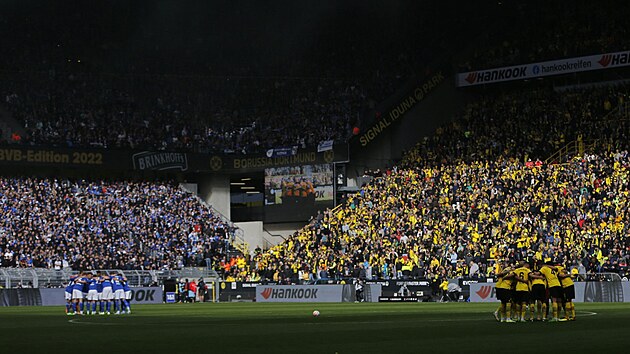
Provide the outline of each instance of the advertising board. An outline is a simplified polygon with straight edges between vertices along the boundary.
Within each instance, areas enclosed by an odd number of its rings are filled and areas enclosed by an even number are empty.
[[[256,287],[256,301],[259,302],[351,302],[355,300],[355,296],[354,285],[260,285]]]
[[[592,55],[588,56],[569,58],[504,67],[460,73],[456,75],[456,86],[463,87],[517,80],[530,79],[549,76],[621,67],[630,65],[630,51],[617,52]]]

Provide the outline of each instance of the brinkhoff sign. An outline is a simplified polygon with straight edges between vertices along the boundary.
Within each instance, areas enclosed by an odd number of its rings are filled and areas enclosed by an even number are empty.
[[[457,74],[456,80],[457,86],[462,87],[516,80],[526,79],[596,70],[626,66],[630,65],[630,51],[618,52],[555,60],[521,65],[468,72]]]
[[[132,158],[133,160],[134,169],[139,170],[163,170],[178,169],[182,171],[188,170],[188,161],[185,153],[173,152],[147,152],[135,153]]]
[[[256,301],[259,302],[342,302],[343,292],[343,285],[260,285],[256,287]]]

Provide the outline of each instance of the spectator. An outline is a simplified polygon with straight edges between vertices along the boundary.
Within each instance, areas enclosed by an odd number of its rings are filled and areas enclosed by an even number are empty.
[[[478,264],[473,261],[470,261],[469,274],[467,275],[471,278],[475,279],[479,276],[478,271],[479,273],[479,268]]]
[[[0,178],[0,252],[4,258],[3,267],[30,267],[88,269],[177,269],[187,266],[205,266],[204,258],[210,258],[217,267],[230,249],[234,230],[229,224],[207,207],[199,202],[196,197],[180,189],[174,184],[165,182],[99,181],[22,178]],[[195,225],[201,225],[200,231],[195,231]]]
[[[603,114],[596,108],[602,97],[619,94],[607,88],[595,88],[590,90],[551,94],[554,107],[565,107],[557,111],[558,118],[536,121],[537,113],[550,114],[543,101],[532,99],[541,93],[507,93],[492,102],[483,98],[485,109],[469,109],[472,115],[462,122],[453,124],[456,134],[438,130],[437,136],[424,141],[406,155],[399,167],[377,177],[338,209],[325,211],[319,221],[314,219],[285,242],[255,257],[252,271],[266,279],[268,271],[280,265],[316,269],[320,279],[324,270],[327,278],[342,279],[349,276],[348,270],[363,264],[380,270],[376,277],[383,279],[423,276],[430,279],[471,275],[492,276],[497,260],[513,262],[524,260],[562,260],[568,264],[582,261],[588,273],[621,269],[614,260],[628,258],[628,214],[624,212],[629,203],[630,157],[627,151],[629,138],[623,120],[597,121]],[[527,165],[514,155],[522,154],[551,155],[561,143],[555,139],[570,139],[579,135],[604,142],[607,148],[592,146],[593,152],[563,164],[537,162]],[[544,146],[536,137],[551,137]],[[318,238],[324,231],[330,237]],[[519,128],[505,130],[505,125]]]

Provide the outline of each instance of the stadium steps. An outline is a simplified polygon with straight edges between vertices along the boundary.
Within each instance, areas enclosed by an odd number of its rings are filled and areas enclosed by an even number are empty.
[[[204,200],[197,195],[196,191],[190,190],[185,184],[180,184],[179,187],[182,190],[186,192],[194,195],[201,204],[211,209],[213,213],[220,216],[223,221],[230,225],[230,226],[234,231],[234,236],[232,240],[232,244],[235,249],[244,254],[249,253],[249,244],[245,241],[244,236],[244,231],[235,224],[228,218],[209,204]]]
[[[563,164],[569,162],[573,157],[578,156],[582,156],[585,150],[584,142],[580,136],[577,140],[572,141],[568,143],[564,146],[559,149],[550,156],[545,160],[545,164],[555,163],[556,164]]]

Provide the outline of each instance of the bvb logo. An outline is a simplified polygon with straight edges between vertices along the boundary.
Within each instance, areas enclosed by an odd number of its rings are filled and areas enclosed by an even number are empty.
[[[213,171],[217,171],[221,169],[223,164],[223,163],[221,158],[217,156],[213,156],[210,160],[210,167]]]
[[[221,282],[221,289],[225,290],[226,286],[225,282]]]
[[[334,158],[334,151],[332,150],[328,150],[324,152],[324,160],[326,163],[330,163],[333,162]]]

